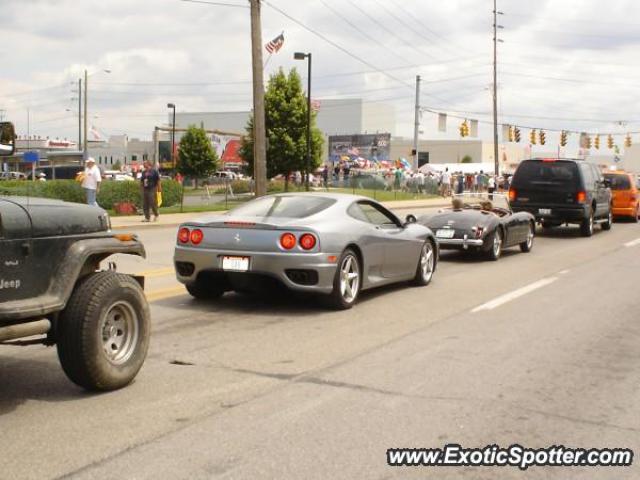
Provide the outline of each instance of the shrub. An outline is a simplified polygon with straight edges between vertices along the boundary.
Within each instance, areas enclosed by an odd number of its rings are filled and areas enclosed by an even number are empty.
[[[52,180],[47,182],[15,181],[0,181],[0,195],[41,197],[79,203],[84,203],[86,199],[85,194],[80,184],[74,180]],[[135,181],[102,181],[96,202],[103,208],[112,210],[114,203],[130,202],[141,208],[142,203],[140,182]],[[179,183],[173,180],[166,180],[162,182],[163,194],[163,206],[171,206],[180,202],[182,187]]]
[[[240,194],[247,193],[251,192],[251,182],[248,180],[234,180],[229,183],[234,194]],[[215,193],[220,194],[224,194],[226,188],[224,183],[219,183],[215,185]]]

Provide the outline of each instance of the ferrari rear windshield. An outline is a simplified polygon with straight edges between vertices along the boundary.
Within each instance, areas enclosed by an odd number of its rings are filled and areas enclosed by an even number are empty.
[[[548,162],[537,160],[529,160],[521,163],[514,178],[514,183],[522,184],[525,183],[535,184],[564,185],[576,185],[579,181],[578,167],[575,162],[559,161]]]
[[[336,200],[329,198],[317,196],[296,195],[284,196],[266,196],[252,201],[233,210],[231,214],[235,216],[252,217],[297,218],[304,218],[319,213],[334,204]]]
[[[627,190],[631,189],[631,183],[628,175],[610,174],[605,174],[604,177],[609,180],[610,180],[611,184],[611,189],[616,190]]]

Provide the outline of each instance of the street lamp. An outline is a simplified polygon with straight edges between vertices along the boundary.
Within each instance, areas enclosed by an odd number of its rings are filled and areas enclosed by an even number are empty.
[[[173,172],[175,177],[176,164],[175,153],[175,139],[176,117],[176,108],[174,103],[168,103],[166,107],[172,109],[173,113],[172,118],[172,123],[171,146],[171,155]]]
[[[294,60],[301,60],[308,59],[308,75],[307,98],[307,136],[306,140],[307,146],[306,172],[305,173],[305,187],[306,191],[309,191],[309,177],[311,166],[311,74],[312,54],[310,53],[294,52]]]

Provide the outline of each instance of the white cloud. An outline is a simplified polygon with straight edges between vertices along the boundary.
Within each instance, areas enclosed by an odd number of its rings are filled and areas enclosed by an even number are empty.
[[[89,71],[112,70],[110,75],[93,75],[89,81],[91,118],[106,132],[128,132],[149,137],[154,125],[167,122],[166,102],[175,102],[179,110],[244,110],[251,107],[249,9],[217,7],[171,0],[144,1],[3,1],[3,44],[11,46],[0,51],[0,61],[11,66],[0,75],[0,107],[17,125],[19,132],[26,133],[26,109],[31,110],[31,133],[75,138],[77,123],[74,83],[86,67]],[[335,12],[319,1],[269,0],[269,2],[351,52],[349,56],[263,3],[263,42],[285,31],[285,47],[270,60],[265,73],[295,67],[304,73],[306,64],[292,60],[294,50],[313,52],[313,92],[317,98],[361,96],[373,100],[387,99],[396,105],[399,132],[410,136],[413,122],[413,86],[417,73],[423,77],[423,105],[486,121],[491,108],[491,4],[477,0],[426,2],[422,0],[324,0]],[[640,120],[635,90],[640,71],[634,61],[640,38],[640,4],[627,0],[612,0],[604,7],[594,0],[543,1],[530,4],[501,0],[498,8],[506,13],[499,20],[506,27],[500,31],[499,72],[501,121],[546,128],[602,131],[621,128],[608,121],[627,120],[637,131]],[[437,136],[435,116],[423,114],[425,136]],[[489,139],[490,126],[481,125],[481,134]],[[456,120],[450,120],[449,137],[454,137]],[[226,0],[246,6],[246,0]]]

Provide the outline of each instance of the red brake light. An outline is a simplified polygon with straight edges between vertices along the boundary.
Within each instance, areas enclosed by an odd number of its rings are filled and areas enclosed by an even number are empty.
[[[541,160],[544,162],[554,162],[558,159],[552,158],[545,158]]]
[[[586,192],[584,191],[579,191],[576,195],[576,202],[579,203],[585,203],[586,201]]]
[[[203,238],[203,233],[200,229],[196,229],[192,231],[191,230],[190,238],[191,242],[195,245],[197,245],[202,242]]]
[[[294,234],[290,233],[285,233],[281,235],[280,240],[280,244],[284,249],[289,250],[290,250],[295,247],[296,243],[296,238]]]
[[[515,189],[514,188],[510,188],[508,193],[509,201],[515,201],[517,197],[517,194]]]
[[[302,249],[307,250],[311,250],[316,244],[316,237],[313,235],[309,233],[305,233],[300,237],[299,242],[300,245]]]
[[[179,242],[184,244],[189,242],[190,234],[190,230],[187,228],[185,228],[184,227],[179,230],[178,235],[178,240]]]

